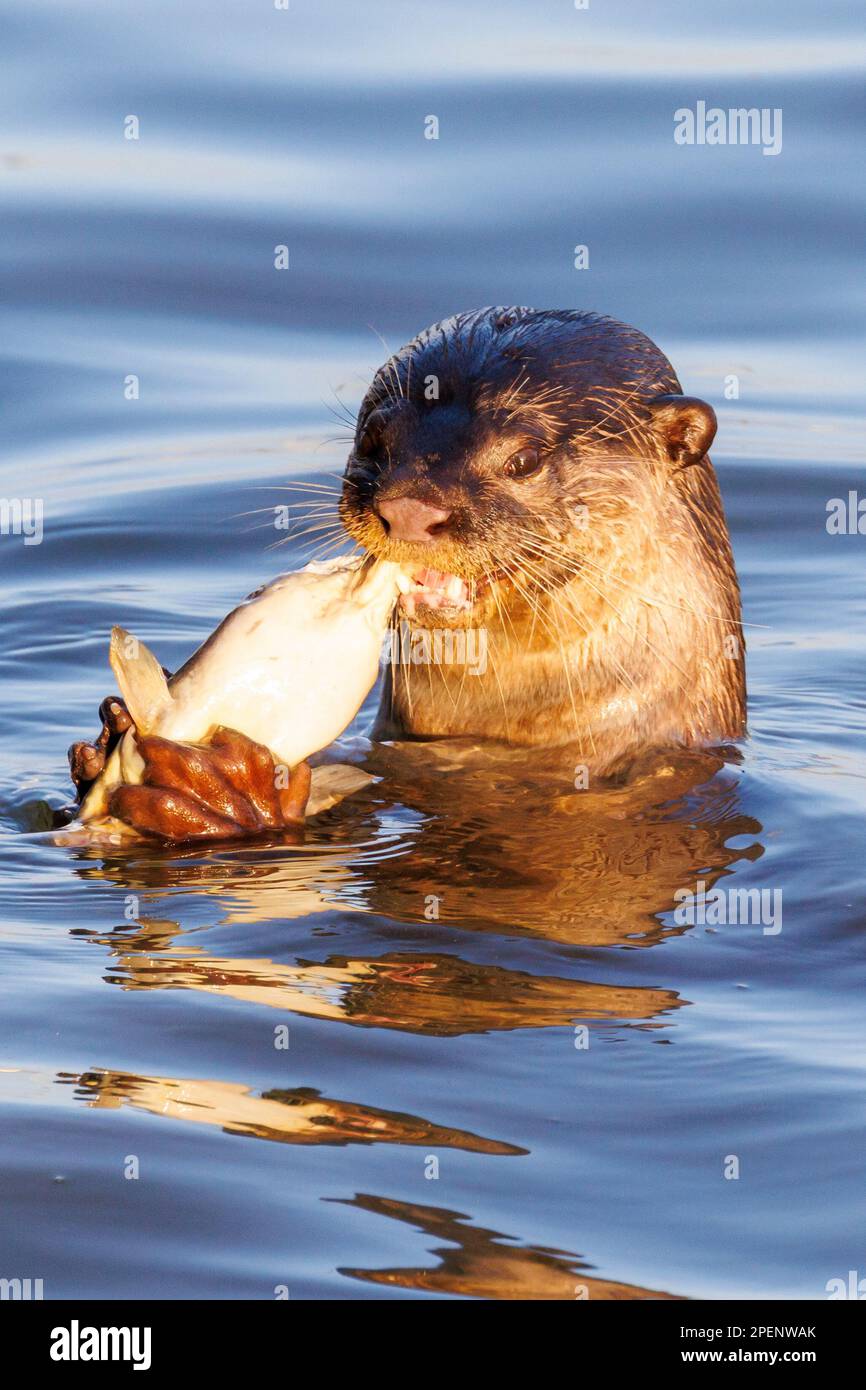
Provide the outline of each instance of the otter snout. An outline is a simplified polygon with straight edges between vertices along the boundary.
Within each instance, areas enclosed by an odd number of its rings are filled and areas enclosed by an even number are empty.
[[[375,509],[385,525],[391,540],[412,543],[431,543],[443,537],[453,513],[414,497],[401,497],[392,499],[384,499],[378,502]]]

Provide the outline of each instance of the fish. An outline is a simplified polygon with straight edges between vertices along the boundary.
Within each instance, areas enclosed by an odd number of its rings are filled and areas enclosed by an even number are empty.
[[[412,586],[397,564],[365,557],[318,562],[277,577],[236,607],[174,675],[167,678],[154,653],[141,641],[119,625],[112,629],[109,660],[134,725],[124,733],[80,805],[77,821],[93,835],[128,836],[131,829],[109,815],[109,797],[118,784],[140,784],[145,765],[136,745],[136,735],[157,735],[175,741],[202,743],[219,727],[234,729],[270,749],[276,764],[290,769],[333,743],[353,720],[377,678],[384,636],[398,595]],[[372,779],[358,768],[334,764],[314,769],[308,814],[316,814]]]

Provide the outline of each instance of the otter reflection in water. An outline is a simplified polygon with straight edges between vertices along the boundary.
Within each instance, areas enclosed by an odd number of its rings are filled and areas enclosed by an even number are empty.
[[[459,1212],[359,1193],[344,1205],[401,1221],[437,1240],[454,1243],[451,1249],[435,1247],[431,1251],[440,1261],[435,1267],[371,1270],[344,1268],[338,1271],[351,1278],[374,1284],[445,1294],[503,1300],[600,1300],[671,1299],[679,1296],[587,1275],[590,1266],[567,1252],[540,1247],[502,1244],[515,1238],[470,1224],[470,1218]]]
[[[525,1027],[561,1027],[581,1021],[620,1027],[670,1027],[684,1001],[673,988],[593,981],[585,963],[556,972],[516,969],[501,960],[464,959],[453,932],[518,935],[564,944],[647,946],[688,929],[666,924],[676,890],[696,880],[715,881],[736,859],[760,854],[760,845],[732,850],[731,836],[755,835],[761,827],[738,808],[736,778],[730,770],[700,785],[669,766],[657,782],[671,792],[670,801],[655,802],[635,785],[604,794],[576,793],[515,806],[510,783],[479,770],[465,782],[429,771],[407,776],[409,790],[435,810],[424,819],[412,819],[408,833],[381,834],[390,813],[371,800],[336,809],[320,841],[301,850],[235,850],[208,856],[131,855],[108,862],[84,861],[82,873],[114,882],[140,900],[142,917],[108,932],[88,933],[93,944],[110,950],[116,961],[107,978],[127,990],[186,989],[340,1024],[443,1036]],[[217,923],[235,927],[231,950],[221,949],[219,927],[186,931],[176,919],[144,916],[148,904],[181,906],[192,894],[213,898]],[[308,919],[324,916],[331,928],[339,911],[347,936],[356,920],[363,936],[358,948],[311,959]],[[271,922],[302,923],[307,951],[294,949],[291,934],[282,938],[285,956],[274,959]],[[395,944],[395,930],[423,923],[424,943]],[[578,820],[569,807],[582,796],[604,810]],[[439,923],[423,919],[427,895],[438,895],[443,909]],[[257,923],[266,924],[269,955],[255,949]]]
[[[430,899],[437,900],[438,920],[470,932],[495,930],[536,936],[565,945],[649,945],[681,930],[663,919],[674,908],[676,893],[701,879],[709,886],[738,861],[758,858],[760,824],[739,807],[739,772],[712,755],[692,752],[659,759],[624,785],[575,790],[570,749],[532,754],[531,774],[516,751],[447,742],[434,745],[405,743],[373,749],[368,764],[383,780],[330,812],[308,835],[305,847],[257,846],[173,849],[142,845],[107,859],[91,851],[79,851],[79,873],[108,881],[143,898],[142,910],[171,911],[170,898],[194,890],[217,899],[221,922],[238,923],[296,920],[337,908],[406,923],[430,922],[424,911]],[[746,835],[754,843],[734,849],[728,841]]]
[[[76,1086],[76,1095],[92,1108],[112,1109],[127,1105],[167,1118],[217,1127],[231,1134],[285,1143],[308,1145],[362,1143],[390,1143],[415,1146],[438,1146],[491,1155],[524,1156],[526,1149],[434,1123],[412,1115],[322,1096],[315,1088],[272,1089],[257,1097],[248,1086],[223,1081],[139,1075],[106,1069],[94,1069],[80,1075],[60,1073],[57,1082]]]
[[[206,954],[195,947],[171,944],[179,929],[174,922],[144,921],[138,931],[91,937],[95,944],[110,946],[117,956],[117,968],[107,977],[129,990],[187,989],[327,1021],[440,1037],[522,1028],[561,1027],[580,1020],[644,1027],[652,1020],[660,1020],[686,1002],[671,991],[642,987],[627,987],[538,975],[490,964],[470,963],[452,955],[435,952],[391,952],[378,957],[329,956],[323,963],[300,959],[290,965],[266,959]]]
[[[293,1145],[391,1144],[454,1149],[480,1155],[521,1157],[526,1149],[400,1113],[324,1097],[312,1088],[278,1089],[256,1096],[250,1088],[226,1082],[141,1075],[97,1068],[83,1074],[59,1073],[57,1083],[75,1086],[75,1095],[89,1107],[102,1110],[130,1106],[170,1120],[216,1126],[228,1134]],[[666,1299],[677,1295],[591,1276],[588,1264],[568,1252],[527,1245],[503,1244],[514,1238],[473,1224],[463,1213],[360,1193],[351,1200],[324,1198],[380,1216],[399,1220],[454,1247],[432,1249],[440,1263],[432,1268],[369,1270],[342,1268],[337,1272],[363,1282],[455,1295],[500,1299],[591,1300]]]

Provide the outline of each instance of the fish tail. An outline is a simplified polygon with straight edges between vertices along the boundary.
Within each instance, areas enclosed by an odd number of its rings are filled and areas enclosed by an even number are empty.
[[[318,765],[312,769],[311,789],[305,812],[307,817],[318,815],[376,780],[371,774],[353,764],[335,764]]]
[[[121,694],[139,732],[146,735],[151,729],[157,717],[172,699],[165,675],[159,663],[147,646],[121,627],[115,626],[112,630],[109,657]]]

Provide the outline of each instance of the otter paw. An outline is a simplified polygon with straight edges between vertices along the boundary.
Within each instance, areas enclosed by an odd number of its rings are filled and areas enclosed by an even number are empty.
[[[176,791],[156,787],[121,785],[111,794],[108,805],[110,814],[143,834],[169,840],[185,840],[197,838],[230,838],[246,832],[234,822],[210,811],[192,796]]]
[[[104,768],[106,757],[104,749],[93,743],[78,741],[69,747],[67,756],[69,761],[70,775],[80,797],[88,785],[96,779]]]
[[[219,728],[207,745],[180,743],[155,735],[138,737],[137,748],[144,761],[142,785],[118,787],[109,798],[110,813],[143,834],[169,840],[249,836],[277,830],[296,838],[302,833],[303,817],[310,791],[311,773],[305,762],[290,771],[276,763],[268,749],[236,731]]]
[[[117,696],[108,696],[100,703],[99,716],[102,728],[95,741],[77,741],[68,748],[70,775],[80,801],[103,770],[108,757],[121,736],[134,724],[122,699]]]

